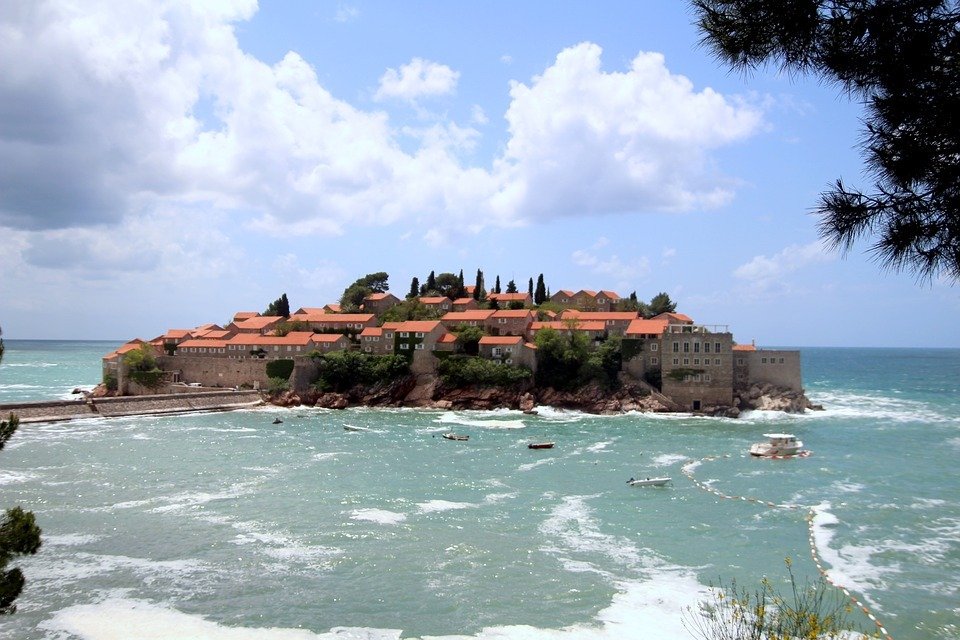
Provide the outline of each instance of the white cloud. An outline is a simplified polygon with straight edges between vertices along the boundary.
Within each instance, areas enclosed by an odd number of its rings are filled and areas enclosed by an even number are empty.
[[[561,51],[553,65],[527,85],[514,82],[510,92],[512,101],[506,115],[511,133],[506,152],[498,167],[508,187],[501,205],[529,218],[538,219],[609,212],[679,211],[719,206],[733,197],[732,184],[717,173],[708,157],[708,151],[750,136],[762,126],[761,110],[732,102],[709,88],[697,93],[687,78],[669,72],[660,53],[639,53],[627,72],[603,72],[600,67],[601,48],[588,42]]]
[[[588,268],[593,273],[604,276],[606,281],[616,281],[618,286],[627,286],[647,276],[650,272],[649,258],[642,257],[627,261],[623,261],[617,254],[604,255],[581,249],[573,252],[572,257],[574,264]],[[594,250],[598,249],[606,244],[594,245]]]
[[[600,67],[600,47],[586,43],[562,51],[552,65],[528,84],[513,83],[508,111],[509,136],[501,155],[485,166],[466,165],[482,138],[476,129],[441,120],[416,129],[395,126],[384,112],[363,110],[333,96],[321,84],[313,67],[294,51],[271,66],[241,50],[233,26],[257,11],[253,0],[211,4],[110,3],[85,5],[82,11],[57,2],[25,4],[22,11],[0,14],[0,59],[11,61],[0,76],[0,224],[17,229],[51,230],[121,223],[153,211],[202,207],[255,219],[248,229],[278,234],[343,234],[354,228],[416,221],[435,231],[430,239],[553,218],[630,211],[677,211],[716,205],[730,198],[732,185],[712,168],[709,151],[753,134],[762,123],[759,108],[740,105],[707,88],[697,93],[685,78],[670,73],[659,54],[641,53],[624,72],[603,72]],[[446,66],[417,58],[383,76],[378,96],[409,100],[453,93],[460,75]],[[482,125],[488,116],[475,107],[471,120]],[[53,235],[35,240],[53,250]],[[400,143],[411,135],[415,149]]]
[[[359,17],[360,11],[358,7],[344,4],[338,4],[334,18],[335,22],[346,23],[355,20]]]
[[[436,96],[452,94],[456,88],[460,73],[447,66],[419,58],[413,58],[410,63],[401,66],[399,70],[391,68],[386,71],[380,79],[379,87],[373,98],[381,100],[388,98],[396,98],[411,102],[426,96]]]
[[[478,125],[485,125],[490,121],[486,114],[484,110],[481,106],[477,105],[473,105],[471,109],[471,122]]]
[[[752,288],[756,292],[768,291],[775,288],[790,288],[785,277],[812,265],[829,262],[835,260],[835,255],[826,248],[821,241],[816,241],[803,245],[790,245],[772,256],[759,255],[734,270],[733,275],[739,279],[746,281]]]

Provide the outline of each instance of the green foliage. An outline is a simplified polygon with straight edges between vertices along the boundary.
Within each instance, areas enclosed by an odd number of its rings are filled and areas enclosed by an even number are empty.
[[[440,362],[438,370],[440,377],[445,384],[458,388],[471,386],[492,387],[513,387],[529,381],[533,374],[528,368],[498,363],[482,358],[470,356],[450,356]]]
[[[705,369],[683,368],[675,368],[665,375],[673,381],[682,382],[688,376],[693,376],[705,373]]]
[[[645,341],[641,339],[624,338],[621,342],[621,352],[623,361],[628,361],[642,354],[644,347]]]
[[[499,275],[497,275],[496,278],[494,287],[492,291],[493,293],[497,293],[498,294],[502,293]]]
[[[518,289],[515,282],[512,278],[508,283],[505,293],[510,294],[518,293]]]
[[[436,276],[434,286],[431,290],[438,295],[447,297],[453,299],[460,297],[461,289],[461,282],[459,277],[452,273],[442,273]]]
[[[428,276],[428,277],[423,289],[423,293],[428,293],[435,292],[437,287],[435,274],[432,270]]]
[[[277,324],[275,330],[275,334],[278,336],[285,336],[291,332],[308,332],[312,331],[311,325],[307,322],[297,320],[293,321],[282,321]]]
[[[7,510],[5,518],[0,523],[0,614],[13,614],[16,610],[14,602],[19,595],[25,583],[25,579],[19,567],[8,571],[6,567],[15,555],[34,555],[41,545],[40,528],[36,526],[34,514],[30,512],[25,512],[19,507]],[[0,451],[6,443],[18,428],[20,419],[11,413],[7,421],[0,421]]]
[[[144,342],[139,348],[128,352],[123,357],[123,363],[128,369],[129,378],[144,387],[151,389],[156,389],[164,383],[165,373],[158,366],[154,347]]]
[[[411,281],[410,289],[406,297],[408,299],[415,298],[419,295],[419,291],[420,287],[419,280],[415,275]]]
[[[279,359],[267,362],[265,368],[267,375],[272,379],[277,378],[288,381],[294,369],[295,363],[293,359]]]
[[[956,63],[960,14],[956,0],[927,0],[920,2],[881,0],[842,1],[838,0],[694,0],[695,16],[706,46],[731,67],[745,72],[775,63],[785,71],[807,73],[821,80],[835,83],[852,98],[864,105],[862,149],[873,183],[867,192],[845,186],[841,179],[819,198],[820,234],[827,242],[848,251],[863,237],[875,236],[870,251],[884,267],[914,272],[920,279],[932,279],[940,273],[953,281],[960,280],[960,199],[958,195],[960,132],[956,117],[960,110],[960,66]]]
[[[280,316],[286,318],[290,316],[290,308],[286,293],[283,293],[280,297],[269,305],[262,315],[267,316]]]
[[[525,308],[524,302],[520,301],[512,301],[508,303],[507,308],[511,310],[520,310]]]
[[[539,306],[548,300],[543,274],[541,273],[538,277],[533,297],[534,303]]]
[[[358,310],[363,301],[366,296],[372,293],[384,293],[388,291],[388,281],[389,275],[385,272],[372,273],[360,278],[345,289],[340,300],[341,309],[345,312],[353,312]]]
[[[366,385],[390,381],[409,374],[409,362],[402,356],[387,355],[375,356],[353,351],[339,351],[331,353],[314,355],[319,371],[317,380],[314,384],[319,389],[325,391],[346,391],[360,384]]]
[[[103,383],[106,388],[110,391],[116,391],[118,387],[118,382],[116,374],[109,372],[103,375]]]
[[[592,382],[597,383],[606,388],[614,388],[618,382],[618,374],[621,368],[620,337],[614,337],[607,340],[596,349],[591,351],[589,338],[581,332],[570,332],[569,336],[552,329],[545,329],[538,332],[536,337],[537,353],[537,368],[536,381],[538,386],[564,390],[576,389]]]
[[[428,307],[423,304],[416,298],[411,298],[403,301],[384,312],[379,318],[384,322],[401,322],[411,320],[431,320],[440,318],[444,313],[440,310]]]
[[[2,450],[7,442],[17,429],[19,425],[19,418],[15,415],[11,413],[7,421],[0,421],[0,450]]]
[[[477,326],[461,325],[454,329],[453,332],[457,338],[457,345],[463,352],[469,355],[477,355],[479,352],[479,340],[486,334],[482,328]]]
[[[862,630],[850,620],[851,609],[839,590],[828,585],[822,577],[812,584],[798,585],[788,557],[787,562],[790,588],[787,594],[781,593],[766,577],[762,580],[759,588],[752,590],[738,586],[736,582],[711,588],[710,601],[701,602],[697,609],[689,608],[683,614],[684,627],[694,636],[703,640],[836,640],[853,637],[880,637],[876,635],[865,636]]]
[[[289,390],[290,386],[288,379],[283,377],[274,377],[270,376],[268,381],[267,390],[271,393],[278,393]]]
[[[532,277],[530,277],[528,283],[528,294],[531,298],[532,300],[534,293],[534,286]]]
[[[484,278],[483,273],[479,268],[476,275],[475,286],[473,294],[474,299],[481,301],[486,298],[486,292],[484,288]]]
[[[651,299],[649,306],[649,316],[655,316],[665,312],[673,313],[676,309],[676,303],[671,300],[668,294],[664,292],[660,292]]]

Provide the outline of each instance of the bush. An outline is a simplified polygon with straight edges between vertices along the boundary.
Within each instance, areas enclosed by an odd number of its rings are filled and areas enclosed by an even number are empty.
[[[267,389],[269,393],[277,393],[289,390],[290,386],[288,381],[286,378],[278,377],[270,377],[268,382]]]
[[[373,356],[353,351],[340,351],[327,354],[311,353],[319,368],[319,373],[314,385],[321,390],[345,391],[359,384],[368,385],[400,378],[409,372],[409,361],[402,356],[389,355]]]
[[[828,585],[822,577],[814,584],[801,588],[797,585],[789,557],[786,561],[789,575],[790,591],[788,596],[784,596],[764,577],[759,588],[753,591],[740,587],[734,582],[711,589],[712,600],[701,603],[697,611],[688,608],[683,618],[684,625],[693,636],[706,640],[782,640],[814,640],[859,637],[854,632],[863,633],[849,621],[850,606],[838,590]]]
[[[110,372],[103,375],[103,383],[106,388],[110,391],[116,391],[118,387],[118,382],[116,374]]]
[[[528,368],[498,363],[483,358],[467,356],[454,356],[447,358],[440,363],[438,371],[444,383],[454,387],[480,386],[491,387],[511,387],[529,381],[533,374]]]
[[[154,349],[149,344],[143,343],[138,349],[127,352],[123,357],[123,363],[128,369],[130,379],[144,387],[154,389],[162,385],[164,381],[165,373],[158,366]]]
[[[281,359],[268,362],[265,367],[268,377],[273,378],[279,378],[285,380],[289,380],[295,365],[294,360],[290,359]]]

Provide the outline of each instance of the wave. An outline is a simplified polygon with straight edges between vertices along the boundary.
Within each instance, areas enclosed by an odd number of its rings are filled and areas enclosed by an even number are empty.
[[[518,471],[524,472],[529,471],[539,466],[549,464],[553,464],[557,458],[550,457],[552,458],[544,458],[531,463],[522,464],[518,467]]]
[[[671,466],[675,464],[689,460],[688,456],[680,454],[662,454],[652,459],[652,465],[659,467]]]
[[[460,502],[455,502],[443,500],[432,500],[416,504],[421,513],[431,513],[463,509],[476,508],[478,505],[472,503]]]
[[[791,414],[801,419],[807,417],[838,418],[865,418],[903,423],[912,422],[937,423],[960,423],[960,418],[942,413],[924,402],[894,397],[845,392],[825,392],[818,394],[816,402],[823,404],[825,410],[803,414]]]
[[[370,508],[364,509],[355,509],[350,514],[351,519],[361,521],[367,521],[382,524],[391,525],[400,523],[406,520],[407,516],[405,514],[382,509]]]
[[[489,415],[503,412],[471,412],[467,414],[456,412],[446,412],[434,421],[443,424],[454,424],[458,425],[489,429],[524,429],[527,425],[520,419],[510,419],[506,420],[498,419],[484,419],[473,416],[476,415]]]
[[[65,634],[85,640],[112,640],[129,637],[130,629],[137,629],[140,636],[161,640],[178,640],[184,638],[202,638],[210,640],[398,640],[402,637],[415,640],[398,629],[383,629],[371,627],[335,627],[327,631],[316,632],[298,628],[226,626],[197,614],[184,613],[170,605],[135,599],[121,595],[115,595],[96,603],[75,605],[59,610],[49,619],[40,623],[40,629],[57,634]],[[430,640],[607,640],[612,638],[641,637],[647,640],[673,640],[688,636],[680,612],[695,610],[698,602],[708,597],[709,591],[687,569],[667,568],[654,571],[644,580],[618,582],[609,606],[599,611],[592,620],[552,629],[520,624],[485,628],[474,635],[429,636]]]

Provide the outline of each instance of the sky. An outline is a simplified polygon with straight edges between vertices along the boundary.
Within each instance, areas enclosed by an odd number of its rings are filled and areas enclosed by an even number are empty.
[[[700,324],[728,326],[736,340],[766,346],[857,346],[960,347],[960,288],[946,281],[918,283],[912,275],[888,272],[871,259],[867,240],[843,256],[820,242],[813,206],[835,179],[870,188],[861,164],[862,107],[833,85],[768,68],[746,75],[726,69],[700,43],[690,6],[677,0],[596,3],[565,0],[515,2],[381,1],[254,2],[250,0],[85,2],[8,0],[0,4],[0,266],[0,326],[7,339],[149,339],[169,329],[228,322],[236,310],[260,311],[285,292],[293,309],[336,302],[349,284],[367,273],[386,271],[393,292],[403,298],[413,277],[462,270],[469,285],[480,268],[487,282],[515,280],[521,291],[542,272],[549,290],[607,289],[648,300],[663,290]]]

